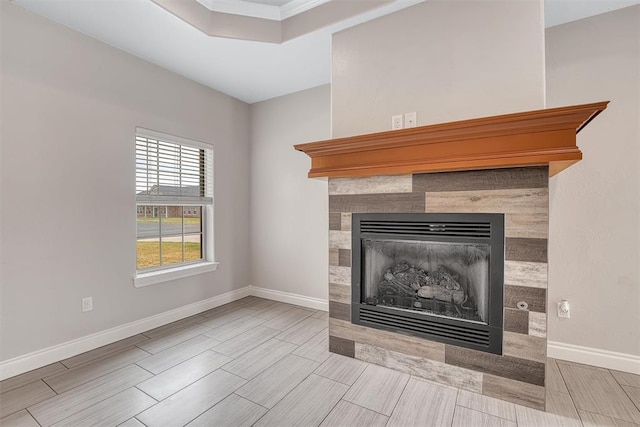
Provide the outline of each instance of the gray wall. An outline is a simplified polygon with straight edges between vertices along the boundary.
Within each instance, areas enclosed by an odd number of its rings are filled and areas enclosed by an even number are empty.
[[[547,56],[547,97],[549,107],[612,100],[608,108],[578,135],[578,144],[583,152],[583,160],[550,180],[549,313],[556,313],[555,303],[561,299],[568,299],[572,307],[571,320],[562,320],[551,314],[549,320],[549,340],[631,354],[640,355],[640,49],[640,5],[547,29],[546,34]]]
[[[390,130],[392,115],[417,111],[418,125],[422,125],[544,108],[544,40],[541,1],[429,1],[340,32],[333,35],[332,92],[332,132],[335,137]]]
[[[251,105],[251,285],[327,300],[328,251],[327,180],[306,178],[311,163],[306,154],[293,150],[293,144],[308,142],[330,138],[330,87],[326,85]]]
[[[2,288],[0,361],[153,315],[248,285],[250,258],[248,230],[249,218],[249,105],[195,83],[6,2],[1,2],[2,163],[0,172],[2,215],[0,227],[2,256],[0,267]],[[215,144],[215,246],[219,269],[211,273],[138,289],[131,284],[135,269],[135,237],[134,134],[136,125]],[[81,313],[81,297],[94,296],[94,311]]]

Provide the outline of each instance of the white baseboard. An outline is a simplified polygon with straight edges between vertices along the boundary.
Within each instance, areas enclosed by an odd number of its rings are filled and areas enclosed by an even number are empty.
[[[640,375],[640,356],[609,351],[600,349],[569,344],[557,342],[548,341],[547,350],[547,355],[552,358],[564,360],[626,372]]]
[[[149,330],[172,322],[234,301],[251,295],[250,286],[229,292],[204,300],[126,324],[37,351],[0,362],[0,380],[8,378],[76,355]]]
[[[325,299],[314,298],[292,293],[284,292],[250,285],[249,287],[251,295],[258,297],[269,299],[277,301],[301,306],[317,310],[328,311],[328,301]]]

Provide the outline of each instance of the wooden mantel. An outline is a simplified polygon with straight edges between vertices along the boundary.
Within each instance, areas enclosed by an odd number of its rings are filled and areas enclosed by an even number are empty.
[[[609,100],[596,103],[504,115],[418,127],[295,145],[294,148],[310,156],[312,163],[308,177],[344,177],[422,173],[448,171],[548,165],[550,177],[582,159],[582,154],[576,144],[576,134],[608,106]]]

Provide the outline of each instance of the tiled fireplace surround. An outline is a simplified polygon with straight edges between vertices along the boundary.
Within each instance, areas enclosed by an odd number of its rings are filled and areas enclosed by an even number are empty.
[[[330,351],[466,390],[544,410],[545,404],[547,254],[548,220],[548,167],[525,167],[515,168],[358,178],[329,178],[329,321]],[[397,333],[350,324],[351,283],[351,216],[352,212],[427,213],[505,213],[506,242],[505,255],[503,356],[496,355]],[[528,303],[528,310],[519,310],[516,305],[520,300]]]

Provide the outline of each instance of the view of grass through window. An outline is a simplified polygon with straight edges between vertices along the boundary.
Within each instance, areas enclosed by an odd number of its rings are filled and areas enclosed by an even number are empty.
[[[187,262],[197,261],[203,259],[202,242],[202,206],[161,206],[139,205],[137,209],[137,269],[139,270]]]

